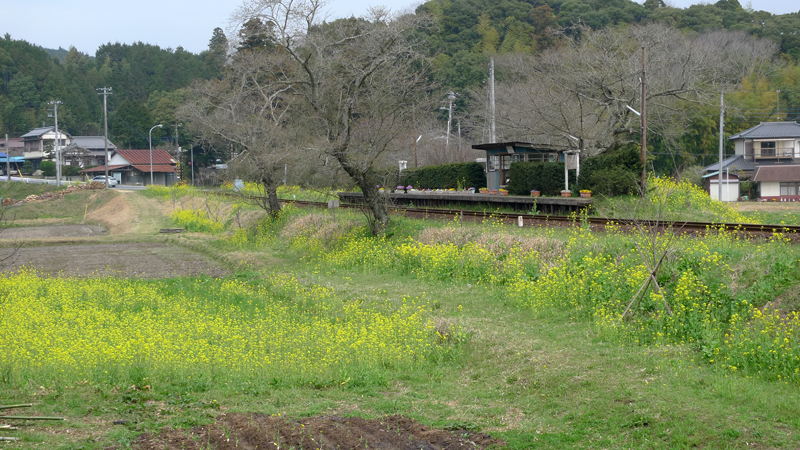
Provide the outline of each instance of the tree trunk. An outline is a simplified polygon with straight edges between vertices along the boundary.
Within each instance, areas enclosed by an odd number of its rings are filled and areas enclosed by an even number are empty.
[[[362,191],[363,198],[366,206],[371,213],[371,217],[368,217],[372,234],[377,235],[383,232],[389,224],[389,218],[386,203],[386,199],[383,197],[374,183],[365,183],[365,186],[358,185]]]
[[[277,194],[277,187],[274,185],[265,186],[268,198],[269,209],[269,213],[270,217],[274,218],[279,215],[281,210],[281,206]]]

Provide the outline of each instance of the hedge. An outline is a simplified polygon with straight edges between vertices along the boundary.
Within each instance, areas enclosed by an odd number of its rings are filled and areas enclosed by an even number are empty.
[[[564,162],[515,162],[510,165],[508,189],[510,195],[529,195],[531,190],[539,190],[544,195],[555,196],[559,195],[564,186]],[[575,185],[575,171],[569,171],[569,182],[571,187]]]
[[[578,183],[579,189],[590,189],[593,193],[609,196],[636,193],[641,179],[641,163],[640,146],[631,144],[601,154],[588,159],[582,162]]]
[[[471,187],[478,188],[486,186],[486,176],[482,165],[476,162],[468,162],[466,163],[456,163],[422,167],[415,169],[408,169],[402,172],[401,184],[405,186],[410,185],[418,189],[443,189],[458,188],[465,189]]]

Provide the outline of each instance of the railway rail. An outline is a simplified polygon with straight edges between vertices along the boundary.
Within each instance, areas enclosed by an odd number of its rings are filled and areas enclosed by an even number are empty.
[[[618,226],[631,228],[636,226],[637,221],[629,219],[593,217],[589,216],[577,218],[575,216],[532,214],[512,212],[507,213],[471,210],[465,209],[428,208],[407,207],[396,205],[389,208],[391,211],[414,217],[425,218],[445,218],[476,221],[481,220],[496,220],[511,224],[517,224],[521,219],[523,226],[573,226],[586,224],[596,229],[602,229],[611,224]],[[726,232],[737,233],[752,236],[770,236],[779,234],[796,243],[800,243],[800,226],[790,225],[775,225],[740,223],[719,223],[690,221],[660,222],[644,220],[637,220],[641,224],[651,224],[661,228],[671,228],[686,233],[719,232]],[[301,206],[327,208],[329,203],[312,201],[280,199],[282,203],[291,203]],[[343,203],[340,207],[351,208],[360,207],[356,204]]]
[[[637,221],[629,219],[590,217],[575,218],[577,216],[551,215],[516,213],[507,213],[458,209],[432,208],[418,208],[399,206],[392,206],[390,210],[415,217],[442,218],[457,218],[467,220],[497,220],[506,223],[518,223],[521,216],[523,225],[544,225],[548,224],[566,226],[587,224],[593,227],[602,228],[612,224],[624,227],[634,227]],[[690,221],[660,222],[639,220],[638,223],[650,223],[662,227],[670,227],[687,232],[721,231],[760,235],[780,233],[786,235],[792,235],[798,238],[791,241],[800,241],[800,226],[784,225],[768,225],[744,223],[719,223]],[[328,203],[319,202],[288,200],[280,200],[284,202],[308,206],[328,208]],[[350,208],[359,206],[351,204],[344,204],[340,206]]]

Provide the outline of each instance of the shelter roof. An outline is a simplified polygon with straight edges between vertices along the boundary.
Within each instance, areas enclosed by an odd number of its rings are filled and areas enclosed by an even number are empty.
[[[530,151],[551,152],[558,152],[572,150],[571,148],[563,146],[548,144],[536,144],[525,142],[512,141],[508,142],[489,143],[477,144],[472,145],[472,148],[478,150],[504,150],[510,147],[514,149],[529,149]]]

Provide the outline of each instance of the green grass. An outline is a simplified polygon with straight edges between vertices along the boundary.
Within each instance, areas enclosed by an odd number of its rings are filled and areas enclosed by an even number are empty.
[[[313,234],[291,229],[305,212],[291,209],[279,222],[263,222],[259,232],[237,238],[191,241],[233,261],[245,251],[259,261],[258,268],[244,264],[232,280],[254,286],[276,273],[293,274],[304,287],[323,286],[334,291],[339,299],[370,305],[411,297],[429,306],[429,315],[443,330],[454,324],[464,332],[458,351],[414,368],[392,371],[361,384],[277,384],[268,379],[253,379],[246,382],[205,377],[148,379],[148,389],[132,390],[126,382],[109,383],[95,380],[48,381],[34,370],[5,380],[0,369],[0,403],[37,402],[36,413],[68,416],[69,422],[29,427],[20,434],[27,442],[7,447],[100,448],[131,443],[139,433],[167,427],[187,428],[209,422],[222,411],[278,414],[293,417],[333,414],[379,417],[388,414],[403,414],[437,428],[472,428],[506,440],[510,449],[568,449],[795,448],[800,446],[800,392],[796,383],[776,380],[753,371],[733,372],[709,361],[697,344],[638,345],[602,334],[586,315],[569,308],[549,308],[536,312],[504,294],[504,285],[398,270],[390,265],[338,264],[324,259],[337,244],[335,240],[313,242],[317,238],[335,239],[324,231],[326,222],[334,229],[363,225],[357,213],[325,211],[329,218],[312,224]],[[788,245],[740,242],[734,244],[721,237],[691,241],[706,244],[735,264],[738,284],[734,295],[763,300],[771,295],[784,299],[787,311],[795,307],[798,284],[791,267],[799,259],[796,248]],[[418,235],[426,228],[443,228],[444,223],[396,219],[383,239],[387,247]],[[584,251],[619,256],[634,249],[627,239],[610,232],[585,243]],[[570,231],[509,230],[511,234],[569,241]],[[665,266],[666,279],[685,265],[701,262],[684,258],[682,249]],[[495,232],[506,228],[490,223],[465,228]],[[159,283],[179,290],[188,280],[167,280]],[[111,426],[109,420],[127,419],[129,426]],[[364,238],[365,230],[356,228],[353,234]],[[305,239],[294,242],[282,232]],[[769,251],[756,251],[761,244]]]
[[[0,198],[10,198],[16,200],[20,200],[25,198],[30,195],[40,195],[46,192],[53,192],[65,189],[68,185],[68,183],[58,186],[46,184],[39,184],[16,182],[4,182],[0,176]]]
[[[44,219],[57,219],[61,222],[75,224],[82,223],[86,214],[99,209],[118,194],[112,191],[92,190],[86,190],[70,194],[57,201],[43,200],[6,208],[4,219],[8,221],[8,226],[20,226],[21,221]],[[16,192],[30,192],[25,190]],[[41,193],[50,191],[44,190]]]

